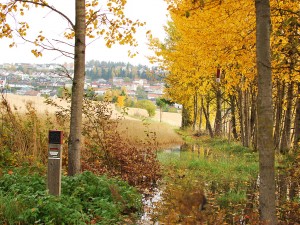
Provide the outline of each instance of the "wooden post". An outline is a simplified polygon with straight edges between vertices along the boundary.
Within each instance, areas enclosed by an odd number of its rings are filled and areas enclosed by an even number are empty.
[[[49,192],[49,194],[60,196],[61,192],[61,175],[62,159],[61,161],[62,155],[62,138],[63,134],[62,131],[49,131],[49,139],[48,160],[48,173],[47,178],[48,182],[47,184]]]

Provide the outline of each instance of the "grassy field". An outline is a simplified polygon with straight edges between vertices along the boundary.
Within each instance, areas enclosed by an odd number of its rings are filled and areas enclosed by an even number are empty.
[[[24,96],[12,94],[4,94],[4,96],[15,110],[21,112],[26,110],[26,103],[30,102],[36,109],[38,113],[43,113],[46,111],[50,113],[54,113],[57,109],[55,107],[48,105],[44,102],[45,98],[44,97],[30,96]],[[181,113],[176,113],[162,112],[162,122],[170,125],[176,127],[180,127],[181,123]],[[128,114],[125,119],[138,121],[142,118],[147,118],[148,114],[146,110],[137,108],[128,108],[127,112]],[[70,104],[57,98],[53,100],[62,107],[68,107]],[[158,122],[160,115],[159,110],[156,110],[156,114],[151,120]],[[112,104],[113,113],[114,117],[120,116],[121,115],[115,108]]]
[[[124,116],[124,119],[120,120],[119,127],[121,130],[121,134],[128,139],[131,143],[136,144],[147,141],[148,138],[155,138],[158,148],[161,148],[178,145],[182,144],[182,138],[173,130],[180,126],[181,120],[181,114],[177,113],[172,113],[164,112],[162,116],[162,123],[159,122],[159,112],[158,110],[154,118],[148,118],[147,110],[136,108],[127,108],[127,115]],[[9,102],[11,108],[20,114],[27,113],[26,104],[30,103],[34,107],[40,118],[47,112],[50,115],[54,114],[57,110],[57,108],[53,106],[49,105],[45,103],[45,98],[41,97],[31,96],[24,96],[12,94],[4,94],[5,99]],[[58,99],[53,99],[56,103],[65,108],[69,107],[69,103],[57,98]],[[121,114],[112,104],[111,106],[113,113],[113,119],[121,115]]]
[[[13,109],[19,112],[25,112],[26,110],[26,103],[31,103],[34,107],[38,113],[45,113],[45,111],[49,112],[50,113],[54,113],[57,109],[57,108],[46,104],[44,101],[45,101],[45,98],[44,97],[32,96],[26,96],[11,94],[3,94],[3,95],[7,100],[10,104]],[[68,107],[69,104],[65,101],[61,101],[60,99],[54,99],[55,102],[60,105],[64,107]]]

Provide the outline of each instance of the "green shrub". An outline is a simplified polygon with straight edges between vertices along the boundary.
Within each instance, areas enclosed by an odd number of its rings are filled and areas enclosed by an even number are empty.
[[[155,115],[156,107],[154,103],[152,101],[148,100],[139,100],[138,102],[137,100],[136,106],[137,108],[141,108],[147,110],[149,117],[153,117]]]
[[[125,215],[131,213],[137,214],[141,209],[141,196],[136,189],[130,186],[126,182],[113,179],[109,179],[104,176],[98,177],[90,172],[85,172],[73,177],[62,177],[62,195],[58,197],[47,194],[45,178],[37,174],[33,175],[22,175],[17,172],[12,173],[10,172],[0,177],[0,224],[85,224],[93,222],[99,224],[116,224],[122,221]]]

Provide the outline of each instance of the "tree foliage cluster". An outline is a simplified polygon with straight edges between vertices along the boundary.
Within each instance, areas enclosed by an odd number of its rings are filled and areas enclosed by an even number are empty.
[[[190,125],[199,125],[200,129],[204,127],[208,129],[210,120],[215,117],[215,126],[211,125],[211,129],[215,128],[215,134],[220,134],[221,126],[217,126],[218,122],[223,124],[223,128],[230,120],[232,135],[237,139],[241,140],[245,146],[256,146],[255,130],[257,89],[255,27],[255,7],[253,1],[238,2],[234,1],[185,1],[169,0],[169,11],[172,19],[165,28],[168,37],[162,42],[152,36],[150,40],[151,48],[157,54],[151,60],[159,63],[161,67],[169,71],[164,78],[167,96],[175,102],[181,103],[188,111]],[[271,1],[271,8],[272,30],[271,37],[273,80],[274,115],[275,121],[274,142],[281,141],[275,145],[283,152],[292,145],[298,146],[299,133],[297,122],[298,88],[300,48],[299,41],[299,5],[296,1]],[[294,136],[291,132],[291,127],[296,127],[293,131]],[[287,146],[283,141],[288,140]],[[293,136],[294,143],[290,143]]]

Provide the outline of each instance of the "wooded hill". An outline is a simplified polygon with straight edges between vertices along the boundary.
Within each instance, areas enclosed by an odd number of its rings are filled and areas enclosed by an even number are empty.
[[[131,80],[140,78],[141,79],[161,80],[161,78],[163,75],[163,71],[157,67],[150,67],[143,65],[141,65],[135,66],[129,63],[119,62],[110,62],[94,60],[93,60],[86,62],[86,72],[87,78],[91,79],[92,81],[102,79],[109,80],[114,78],[115,77],[129,78]]]

